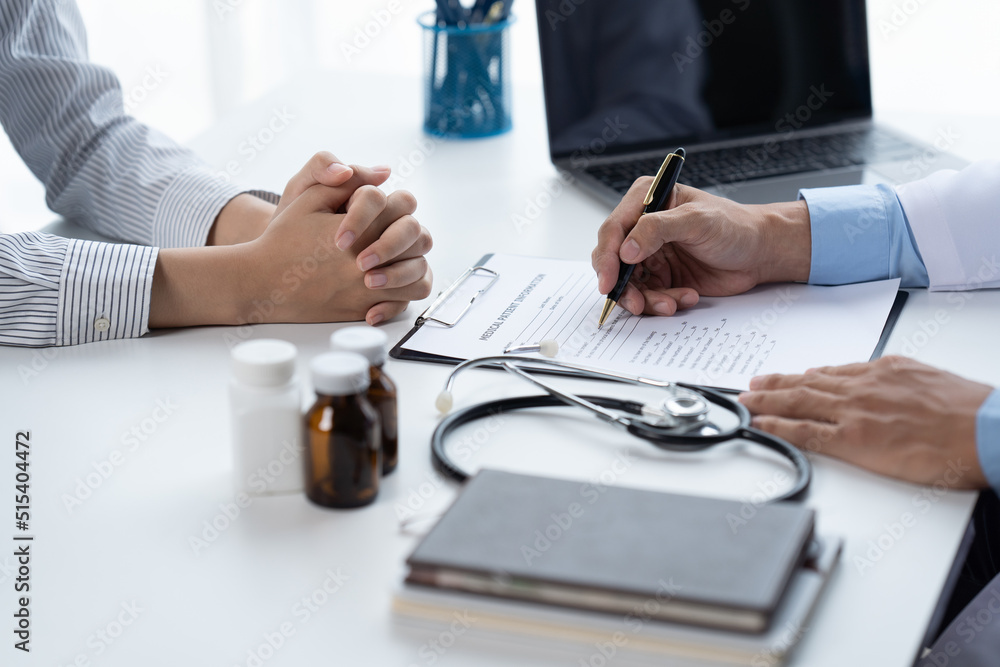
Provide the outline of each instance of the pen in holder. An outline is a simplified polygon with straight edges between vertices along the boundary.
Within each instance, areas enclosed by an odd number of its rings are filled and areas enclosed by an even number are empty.
[[[492,22],[450,24],[438,22],[436,11],[428,11],[418,18],[424,37],[425,112],[424,129],[427,133],[444,137],[469,138],[493,136],[512,129],[509,74],[509,29],[513,16]]]

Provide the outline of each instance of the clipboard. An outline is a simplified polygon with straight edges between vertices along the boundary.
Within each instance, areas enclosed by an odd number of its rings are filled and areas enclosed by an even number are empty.
[[[500,274],[485,267],[494,254],[490,253],[485,255],[469,268],[450,286],[439,295],[416,319],[413,326],[388,353],[391,358],[402,360],[457,365],[466,360],[456,357],[451,357],[427,353],[405,348],[406,342],[416,334],[425,323],[433,322],[448,328],[455,326],[473,306],[478,298],[491,288],[500,278]],[[476,275],[493,275],[486,287],[476,291],[458,315],[452,320],[439,319],[437,315],[440,310],[465,282]]]
[[[500,274],[485,266],[493,256],[493,252],[485,255],[469,268],[450,286],[439,295],[416,319],[413,326],[390,351],[390,357],[400,360],[457,365],[466,359],[423,352],[405,347],[407,343],[428,321],[447,328],[455,326],[474,306],[477,300],[501,278]],[[462,286],[465,282],[477,276],[489,277],[488,284],[476,291],[458,314],[451,319],[445,319],[439,316],[441,308]],[[890,336],[908,299],[909,293],[900,289],[897,293],[877,343],[869,361],[874,361],[882,356]],[[554,369],[544,369],[543,373],[559,375],[579,376],[573,372]],[[730,392],[735,390],[720,388],[715,388]],[[498,365],[491,367],[499,369]]]
[[[904,306],[909,296],[908,292],[903,290],[899,290],[896,295],[895,299],[888,315],[883,329],[878,342],[868,362],[878,360],[883,354],[889,338],[902,312]]]

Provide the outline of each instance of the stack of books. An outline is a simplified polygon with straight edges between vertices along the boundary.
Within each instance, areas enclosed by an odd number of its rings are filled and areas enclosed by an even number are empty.
[[[781,665],[806,631],[809,617],[839,556],[842,541],[814,535],[815,513],[798,502],[756,506],[734,501],[672,494],[619,487],[604,487],[601,494],[586,493],[594,487],[581,483],[484,469],[472,480],[407,560],[408,575],[394,597],[394,611],[402,623],[434,631],[455,624],[456,613],[466,613],[469,635],[567,652],[584,658],[595,651],[616,664],[644,664],[670,656],[691,665]]]

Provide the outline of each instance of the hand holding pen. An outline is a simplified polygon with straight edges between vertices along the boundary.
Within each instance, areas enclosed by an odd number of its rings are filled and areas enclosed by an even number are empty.
[[[647,194],[643,201],[644,207],[641,216],[657,212],[665,209],[682,170],[686,155],[684,148],[679,148],[666,157],[649,187]],[[599,318],[598,327],[603,326],[611,312],[622,296],[634,272],[637,263],[627,263],[624,259],[620,262],[618,279],[609,293]]]
[[[679,184],[667,195],[666,210],[644,214],[645,203],[653,177],[639,178],[599,230],[597,245],[592,254],[592,263],[597,275],[601,294],[610,294],[617,281],[621,263],[641,266],[643,281],[630,281],[618,299],[618,305],[634,314],[669,315],[697,304],[701,296],[726,296],[743,293],[759,284],[770,282],[806,281],[810,276],[811,234],[808,210],[804,201],[754,206],[744,205]]]

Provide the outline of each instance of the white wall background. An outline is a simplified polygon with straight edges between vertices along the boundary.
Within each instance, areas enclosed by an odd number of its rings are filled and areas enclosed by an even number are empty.
[[[225,111],[258,97],[298,71],[319,67],[335,71],[315,85],[336,85],[335,70],[348,68],[361,71],[420,74],[421,44],[415,16],[434,5],[430,0],[95,0],[78,0],[89,31],[90,54],[94,61],[109,66],[118,74],[133,115],[185,142],[209,128]],[[869,0],[869,15],[874,101],[877,114],[905,111],[949,116],[972,115],[1000,118],[1000,4],[993,0]],[[43,189],[25,168],[5,138],[0,138],[0,232],[12,232],[38,228],[54,219],[44,206]],[[519,19],[512,32],[515,82],[532,84],[541,81],[533,4],[519,0],[513,6]],[[150,71],[158,72],[159,81],[148,90],[142,82]],[[351,99],[345,103],[364,104],[364,99]],[[346,52],[358,45],[360,53]]]

